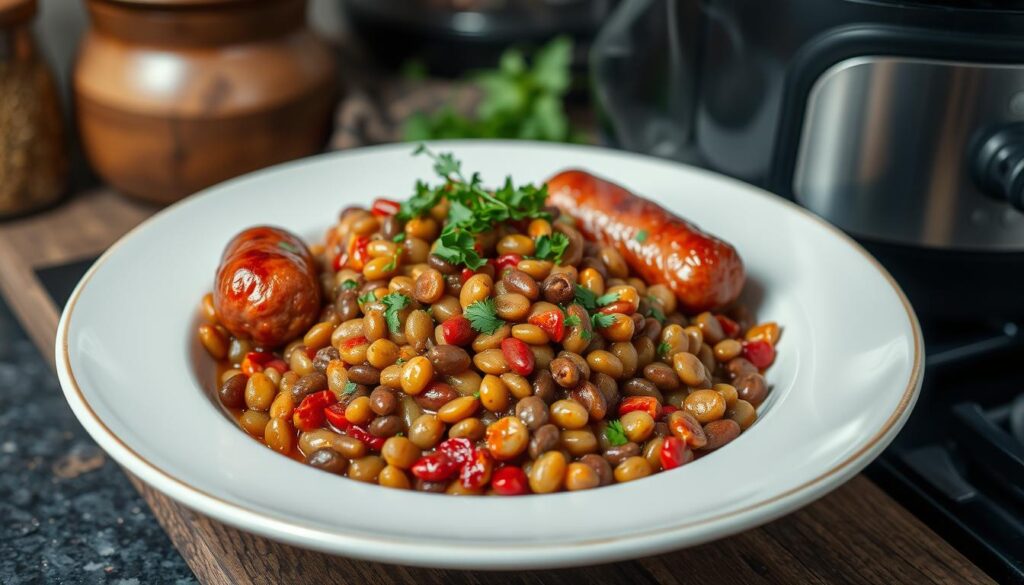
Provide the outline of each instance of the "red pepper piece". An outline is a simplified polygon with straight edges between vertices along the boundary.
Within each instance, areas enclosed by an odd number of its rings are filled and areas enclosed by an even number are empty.
[[[473,453],[472,458],[461,467],[460,472],[460,481],[463,486],[468,489],[478,489],[484,487],[491,478],[493,467],[493,461],[488,453],[483,450],[478,450]]]
[[[667,404],[662,406],[661,419],[666,419],[671,413],[675,412],[679,409],[669,404]]]
[[[533,371],[535,364],[535,359],[533,354],[528,345],[520,339],[509,337],[501,341],[501,350],[511,370],[515,373],[524,376],[528,376]]]
[[[467,268],[463,268],[460,275],[462,284],[464,283],[471,277],[477,273],[471,269]]]
[[[437,450],[443,452],[454,462],[459,466],[464,464],[471,460],[474,456],[475,450],[471,441],[463,437],[446,439],[437,446]]]
[[[355,270],[361,271],[369,259],[369,255],[367,249],[370,239],[366,236],[352,236],[348,246],[346,266]]]
[[[342,342],[342,348],[347,349],[369,342],[367,338],[363,336],[358,336]]]
[[[473,338],[473,332],[470,321],[463,316],[459,315],[451,318],[442,323],[442,332],[445,340],[448,344],[461,346],[469,343]]]
[[[491,483],[494,492],[499,495],[508,496],[523,495],[529,493],[528,483],[528,479],[524,471],[518,466],[509,465],[500,468],[494,471]]]
[[[293,412],[293,423],[295,427],[303,431],[311,431],[317,429],[324,423],[325,415],[325,408],[336,402],[337,400],[333,393],[327,390],[326,390],[307,395]]]
[[[730,338],[736,338],[741,333],[741,329],[738,323],[727,316],[721,315],[715,315],[726,336]]]
[[[681,440],[674,436],[668,436],[663,439],[662,446],[659,455],[663,470],[668,470],[673,469],[682,465],[687,462],[686,453],[686,444]]]
[[[750,341],[743,344],[743,356],[757,368],[762,370],[768,368],[773,362],[775,358],[775,349],[771,344],[763,340]]]
[[[412,465],[411,470],[414,476],[425,481],[443,481],[448,479],[458,470],[457,465],[453,462],[443,452],[435,451],[423,456]]]
[[[282,374],[286,372],[290,369],[288,365],[284,360],[280,359],[275,359],[267,362],[264,368],[273,368]]]
[[[656,398],[649,396],[633,396],[622,399],[618,411],[620,417],[632,411],[640,411],[647,412],[653,419],[658,420],[662,413],[662,407]]]
[[[383,447],[386,438],[375,436],[365,429],[358,425],[351,423],[345,416],[345,408],[340,404],[336,403],[329,406],[323,411],[329,423],[349,436],[358,440],[365,444],[371,449],[378,451]]]
[[[498,257],[495,263],[499,275],[505,268],[516,268],[522,259],[522,255],[511,253],[507,254],[504,254]]]
[[[371,213],[376,216],[381,217],[385,217],[395,215],[400,209],[400,205],[398,202],[384,198],[378,198],[373,203],[371,207]]]
[[[548,335],[550,339],[556,342],[562,342],[565,333],[564,318],[564,314],[559,310],[550,310],[535,315],[529,318],[529,323],[541,328]]]

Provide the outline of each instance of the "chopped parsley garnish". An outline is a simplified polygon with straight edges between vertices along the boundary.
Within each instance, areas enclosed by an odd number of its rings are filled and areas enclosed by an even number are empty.
[[[397,313],[409,305],[410,298],[400,293],[390,293],[381,299],[385,307],[384,315],[388,326],[391,332],[397,333],[401,327],[401,323]]]
[[[396,252],[392,259],[382,268],[386,271],[391,271],[396,270],[400,254],[400,251]]]
[[[661,342],[657,348],[657,355],[665,357],[671,349],[671,345],[667,342]]]
[[[406,238],[406,233],[402,232],[392,237],[392,241],[396,243],[400,243],[404,242]]]
[[[343,290],[352,290],[358,287],[358,283],[352,279],[348,279],[343,282],[341,286]]]
[[[581,320],[578,315],[572,315],[565,318],[564,322],[564,326],[569,327],[577,326],[581,324]]]
[[[664,324],[667,318],[664,313],[661,309],[653,305],[649,309],[646,316],[656,319],[659,323]]]
[[[616,319],[613,315],[597,312],[592,315],[591,319],[593,327],[599,329],[608,327],[615,323]]]
[[[581,338],[588,341],[592,339],[593,335],[591,331],[587,329],[583,329],[580,333]]]
[[[405,363],[407,359],[399,357],[395,362],[394,361],[395,365],[401,365]]]
[[[372,291],[363,294],[357,298],[357,302],[361,305],[368,303],[376,302],[377,300],[376,294]]]
[[[464,311],[464,315],[470,322],[472,328],[480,333],[491,334],[503,326],[505,321],[498,317],[496,311],[495,301],[489,298],[484,300],[478,301],[468,306]]]
[[[609,293],[598,297],[594,292],[587,288],[577,284],[575,287],[575,302],[581,305],[589,311],[593,311],[598,308],[614,302],[619,299],[619,293]]]
[[[350,394],[354,393],[358,389],[358,385],[351,381],[347,381],[342,391],[343,394]]]
[[[480,399],[480,392],[478,391],[476,392],[474,392],[473,397],[477,399]]]
[[[279,241],[277,244],[278,247],[284,250],[294,254],[300,254],[300,249],[296,246],[290,242],[284,241]]]
[[[556,264],[560,264],[564,253],[568,247],[570,242],[567,236],[560,232],[556,232],[550,235],[542,235],[536,241],[534,257],[541,260],[548,260],[552,261]]]
[[[620,446],[629,442],[625,434],[624,428],[622,424],[619,420],[612,420],[605,425],[604,435],[610,445],[615,446]]]
[[[436,154],[421,144],[413,154],[427,154],[434,162],[434,171],[446,182],[436,187],[430,187],[421,182],[417,183],[415,195],[402,205],[398,215],[400,219],[409,219],[425,214],[443,198],[449,201],[449,214],[434,253],[449,262],[476,270],[486,262],[476,249],[476,235],[491,230],[497,224],[506,221],[550,217],[544,209],[548,189],[545,184],[539,188],[532,185],[514,186],[510,177],[506,178],[505,185],[491,192],[483,188],[481,176],[477,172],[467,178],[461,170],[461,163],[449,153]]]
[[[636,234],[634,238],[637,242],[642,243],[646,241],[648,237],[648,233],[645,229],[640,229]]]

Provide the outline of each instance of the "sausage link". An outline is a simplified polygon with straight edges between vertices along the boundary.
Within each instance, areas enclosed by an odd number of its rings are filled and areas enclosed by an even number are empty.
[[[577,220],[577,226],[585,236],[616,248],[634,270],[650,284],[664,283],[676,294],[685,312],[692,314],[721,307],[734,301],[742,290],[745,279],[744,267],[738,254],[732,246],[708,234],[653,202],[634,195],[623,187],[578,170],[567,170],[548,180],[549,202]],[[641,230],[645,234],[638,239]]]

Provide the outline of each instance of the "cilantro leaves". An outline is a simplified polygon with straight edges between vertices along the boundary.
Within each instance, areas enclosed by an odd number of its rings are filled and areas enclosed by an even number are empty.
[[[384,317],[391,332],[398,332],[401,327],[401,323],[397,313],[409,305],[410,298],[400,293],[391,293],[381,298],[381,300],[385,306]]]
[[[567,236],[560,232],[556,232],[550,235],[542,235],[536,240],[536,244],[534,257],[541,260],[551,260],[556,264],[560,264],[564,253],[568,247],[570,242]]]
[[[619,300],[619,293],[609,293],[598,297],[594,292],[587,288],[577,284],[575,287],[575,302],[581,305],[588,310],[592,312],[601,307]]]
[[[591,318],[592,324],[595,329],[599,329],[608,327],[615,323],[616,319],[613,315],[597,312],[590,316]]]
[[[490,231],[495,225],[506,221],[550,217],[543,209],[547,196],[546,184],[538,188],[532,185],[515,186],[509,176],[502,187],[492,192],[483,188],[481,176],[477,172],[467,179],[461,169],[461,163],[450,153],[435,153],[424,145],[420,145],[413,154],[426,154],[434,161],[433,170],[446,181],[438,187],[430,188],[421,182],[416,184],[417,193],[403,205],[399,213],[399,219],[409,219],[426,213],[444,198],[449,202],[448,220],[442,231],[434,253],[449,262],[476,270],[486,262],[475,247],[477,234]],[[548,243],[549,253],[558,253],[553,243]]]
[[[464,311],[464,315],[470,322],[472,328],[480,333],[491,334],[504,325],[505,321],[497,316],[496,308],[494,299],[490,298],[484,300],[478,301],[468,306]]]
[[[620,446],[629,442],[625,434],[624,428],[622,424],[619,420],[612,420],[605,425],[604,434],[610,445],[615,446]]]

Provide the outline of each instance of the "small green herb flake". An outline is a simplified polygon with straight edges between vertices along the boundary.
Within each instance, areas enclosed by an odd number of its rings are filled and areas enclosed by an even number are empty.
[[[597,307],[602,307],[617,301],[620,297],[619,293],[609,293],[596,298],[595,302]]]
[[[625,434],[624,428],[622,424],[619,420],[612,420],[605,425],[604,435],[610,445],[615,446],[620,446],[626,444],[628,440]]]
[[[652,305],[648,311],[646,316],[656,319],[659,323],[664,324],[667,318],[666,317],[662,310],[657,307]]]
[[[593,328],[600,329],[608,327],[615,323],[615,317],[612,315],[598,312],[593,314],[591,317]]]
[[[658,355],[665,357],[671,349],[671,345],[667,342],[662,342],[657,346],[657,351]]]
[[[396,252],[392,259],[382,268],[386,271],[392,271],[396,270],[400,255],[400,252]]]
[[[474,392],[473,397],[477,399],[481,398],[480,397],[480,392],[478,391],[476,392]]]
[[[565,318],[564,324],[566,327],[570,327],[577,326],[581,324],[581,320],[578,315],[572,315]]]
[[[400,293],[390,293],[381,299],[385,307],[384,315],[390,331],[396,334],[400,330],[401,324],[398,313],[410,304],[410,298]]]
[[[358,283],[352,279],[347,279],[341,285],[343,290],[352,290],[358,287]]]
[[[561,263],[564,252],[568,247],[570,242],[567,236],[560,232],[556,232],[550,235],[543,235],[536,239],[534,257],[541,260],[549,260],[557,264]]]
[[[593,335],[591,331],[586,329],[585,329],[580,332],[580,334],[581,338],[588,341],[592,339]]]
[[[634,238],[638,243],[643,243],[647,240],[648,236],[648,231],[641,229],[636,234]]]
[[[301,250],[296,246],[290,242],[284,241],[279,241],[277,244],[278,247],[284,250],[294,254],[300,254]]]
[[[470,322],[472,328],[480,333],[491,334],[503,326],[505,321],[498,317],[494,300],[489,298],[484,300],[478,301],[468,306],[464,311],[464,315]]]
[[[406,238],[406,234],[403,232],[396,235],[392,238],[392,241],[396,243],[400,243],[404,242]]]
[[[595,293],[589,289],[578,284],[576,284],[574,289],[575,301],[589,311],[592,311],[597,308],[597,297]]]
[[[342,391],[343,394],[350,394],[354,393],[358,389],[358,385],[351,381],[347,381]]]
[[[395,365],[401,365],[405,363],[406,361],[405,359],[400,357],[395,361]]]
[[[364,294],[358,297],[357,301],[360,305],[368,303],[376,302],[377,300],[376,294],[372,291]]]

